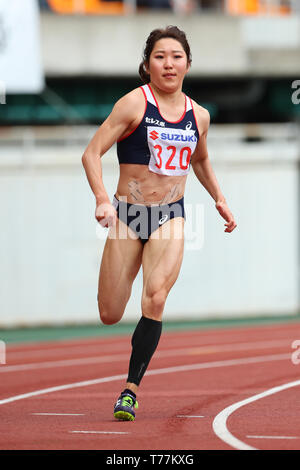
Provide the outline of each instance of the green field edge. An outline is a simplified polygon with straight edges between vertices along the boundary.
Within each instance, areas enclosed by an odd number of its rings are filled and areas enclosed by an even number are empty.
[[[138,317],[136,322],[127,322],[123,321],[114,325],[104,325],[99,322],[90,324],[62,325],[46,325],[33,327],[11,328],[0,328],[0,341],[7,343],[39,342],[64,340],[80,338],[101,337],[125,335],[132,334],[138,321]],[[211,329],[240,327],[245,326],[265,325],[293,322],[300,322],[300,311],[298,314],[288,315],[244,317],[226,318],[219,318],[192,320],[163,320],[163,332],[174,331],[182,331],[200,329]]]

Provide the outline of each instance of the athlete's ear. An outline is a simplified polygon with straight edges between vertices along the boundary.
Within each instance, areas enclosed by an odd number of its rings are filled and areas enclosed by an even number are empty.
[[[144,66],[143,64],[144,69],[148,75],[149,73],[150,75],[149,68],[149,63],[145,62],[144,61]]]

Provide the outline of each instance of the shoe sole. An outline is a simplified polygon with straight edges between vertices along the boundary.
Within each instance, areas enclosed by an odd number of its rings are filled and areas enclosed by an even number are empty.
[[[124,411],[119,411],[114,413],[114,417],[119,420],[126,421],[134,421],[135,419],[135,417],[129,413]]]

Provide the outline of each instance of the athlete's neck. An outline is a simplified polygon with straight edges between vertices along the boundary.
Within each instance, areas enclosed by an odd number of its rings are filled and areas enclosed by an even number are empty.
[[[151,82],[150,81],[149,85],[155,95],[155,98],[167,104],[174,106],[179,105],[184,102],[185,98],[181,87],[177,89],[174,91],[168,92],[157,87]]]

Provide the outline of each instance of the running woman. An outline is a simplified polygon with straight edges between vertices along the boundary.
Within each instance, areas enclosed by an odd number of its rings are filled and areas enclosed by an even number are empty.
[[[182,90],[183,81],[191,65],[191,52],[185,33],[173,25],[163,29],[156,29],[151,32],[145,44],[143,60],[138,71],[144,85],[133,90],[117,101],[111,113],[99,128],[85,150],[82,160],[88,181],[96,200],[95,217],[100,224],[109,229],[100,266],[98,290],[98,305],[101,321],[108,326],[120,321],[131,294],[132,285],[142,265],[143,283],[141,303],[141,317],[136,327],[131,340],[132,349],[126,386],[114,405],[115,419],[134,421],[138,388],[160,339],[162,328],[162,318],[166,299],[179,274],[182,262],[184,245],[184,195],[187,176],[191,165],[197,178],[214,200],[216,209],[225,220],[225,232],[231,232],[236,228],[236,223],[218,183],[209,159],[206,141],[210,120],[208,111],[186,96]],[[101,157],[116,143],[120,169],[119,180],[112,202],[106,191],[102,179]]]

